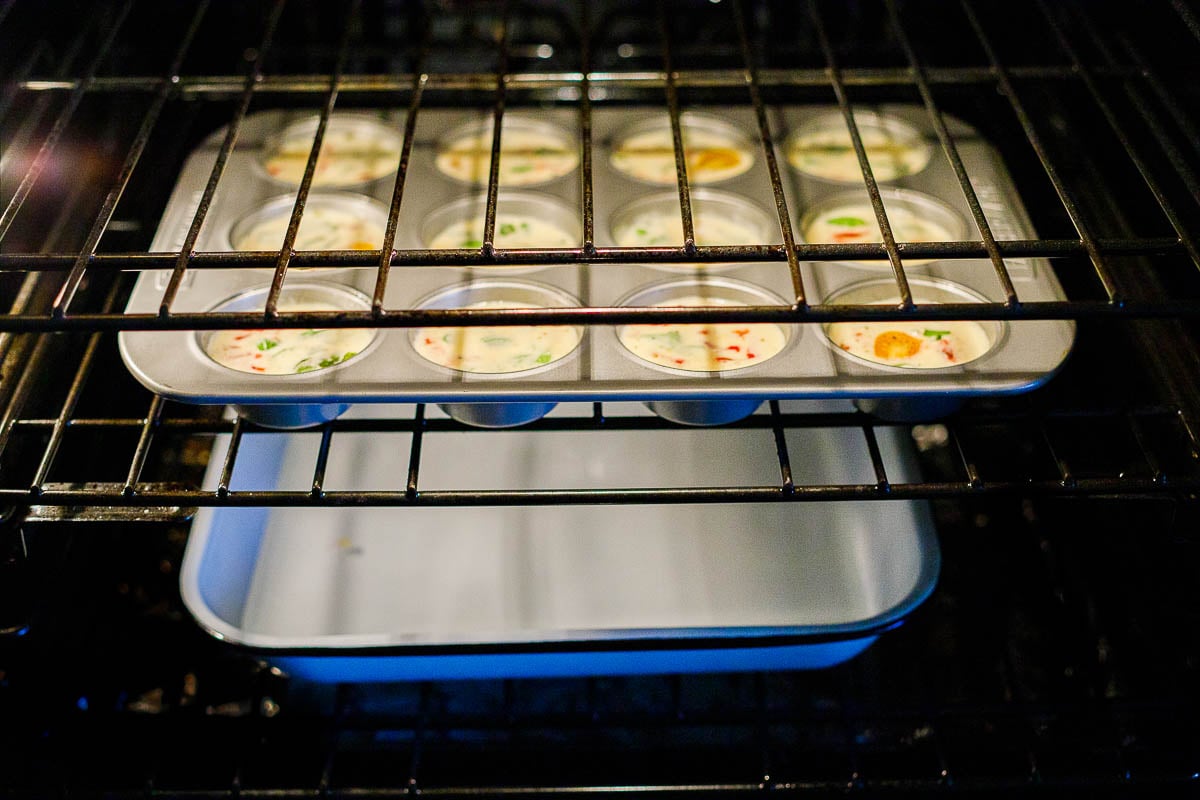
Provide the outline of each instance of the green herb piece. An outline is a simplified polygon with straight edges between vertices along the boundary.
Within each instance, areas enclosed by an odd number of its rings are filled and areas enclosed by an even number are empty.
[[[453,337],[453,333],[445,333],[441,338],[444,343],[450,343]]]
[[[828,224],[849,227],[857,227],[866,226],[867,222],[861,218],[848,216],[832,218],[827,220]]]
[[[323,329],[307,329],[309,330],[302,331],[300,335],[304,337],[314,336],[323,332]]]
[[[462,247],[469,249],[476,249],[482,247],[482,241],[475,239],[467,239],[463,241]]]
[[[343,355],[341,359],[343,363],[347,361],[353,357],[358,354],[355,352],[348,352]]]
[[[528,222],[521,222],[519,227],[523,231],[529,231],[530,227]]]
[[[550,352],[545,352],[537,356],[536,363],[541,364],[545,364],[550,362],[552,357]]]
[[[518,174],[531,172],[533,168],[532,165],[523,164],[512,168],[511,170],[514,174]]]
[[[644,228],[640,228],[636,229],[637,236],[644,236],[648,235],[648,231]]]
[[[510,235],[516,232],[516,228],[514,224],[509,223],[505,223],[500,226],[499,231],[500,235]]]
[[[944,336],[950,335],[951,331],[947,330],[934,330],[926,329],[922,334],[927,337],[932,337],[939,340]]]
[[[309,364],[303,364],[296,367],[295,372],[298,374],[306,373],[315,369],[316,368]]]
[[[682,337],[680,331],[670,331],[665,333],[646,334],[646,338],[648,338],[663,343],[670,346],[677,346],[682,344]]]
[[[319,361],[319,368],[326,368],[338,364],[340,361],[340,357],[336,355],[333,355]]]
[[[504,344],[510,342],[510,338],[498,336],[486,336],[481,339],[485,344],[494,345]]]
[[[278,340],[266,339],[258,341],[257,348],[260,351],[267,351],[279,345]]]

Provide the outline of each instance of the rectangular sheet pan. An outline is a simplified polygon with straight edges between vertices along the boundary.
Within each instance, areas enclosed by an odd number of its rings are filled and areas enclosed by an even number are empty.
[[[796,504],[474,508],[206,508],[197,516],[181,569],[182,598],[199,623],[225,642],[251,648],[296,676],[319,681],[340,681],[829,667],[859,653],[929,596],[938,575],[939,553],[927,506],[919,501]],[[680,430],[589,433],[586,449],[573,433],[426,434],[423,445],[422,487],[635,487],[641,485],[758,485],[778,479],[773,440],[768,430]],[[289,488],[310,481],[319,435],[251,435],[244,436],[231,489]],[[325,483],[326,487],[392,488],[405,480],[407,450],[384,436],[336,434]],[[833,483],[871,480],[870,456],[857,430],[789,430],[795,474]],[[915,478],[903,430],[880,430],[882,454],[896,480]],[[215,484],[227,441],[217,441],[207,482]]]

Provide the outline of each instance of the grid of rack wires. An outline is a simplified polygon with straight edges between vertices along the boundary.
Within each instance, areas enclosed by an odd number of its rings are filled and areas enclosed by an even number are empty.
[[[166,509],[204,505],[416,505],[801,501],[1001,494],[1193,493],[1200,485],[1195,318],[1199,312],[1200,137],[1188,103],[1195,98],[1184,55],[1200,36],[1196,14],[1182,2],[1156,7],[1125,30],[1103,8],[1033,2],[1013,10],[969,2],[942,10],[937,35],[927,35],[924,4],[889,0],[838,10],[827,4],[721,3],[556,7],[516,3],[439,6],[356,2],[339,9],[291,8],[282,0],[233,10],[201,2],[166,36],[159,13],[132,1],[105,6],[63,42],[49,36],[45,13],[8,3],[0,8],[0,31],[27,45],[9,49],[0,114],[8,131],[0,224],[0,273],[10,290],[0,343],[6,373],[0,447],[6,466],[0,500],[14,507],[117,506]],[[944,481],[893,483],[875,440],[880,421],[861,413],[789,413],[775,401],[737,426],[773,431],[780,479],[771,485],[630,489],[422,490],[421,449],[429,434],[470,430],[454,421],[428,418],[422,405],[409,417],[325,422],[310,488],[292,491],[230,491],[240,441],[256,427],[149,395],[144,416],[89,415],[85,410],[112,349],[112,331],[317,326],[328,327],[734,321],[800,323],[912,317],[926,319],[1076,319],[1098,337],[1119,326],[1129,350],[1121,381],[1138,386],[1132,398],[1037,395],[1031,400],[978,402],[931,434],[958,456],[956,475]],[[786,264],[794,292],[789,305],[694,309],[588,307],[538,310],[388,308],[383,299],[389,282],[404,279],[398,266],[762,262]],[[381,250],[295,252],[294,245],[327,124],[338,105],[381,101],[406,109],[403,148]],[[592,113],[596,103],[656,102],[669,111],[684,239],[680,247],[597,247],[592,192]],[[466,105],[481,98],[489,102],[495,120],[483,242],[477,250],[394,249],[416,123],[424,107]],[[543,250],[495,249],[501,120],[510,108],[549,99],[578,109],[583,233],[581,247]],[[319,122],[282,247],[277,253],[197,252],[195,246],[247,113],[263,101],[316,109]],[[780,245],[698,246],[680,125],[681,110],[695,97],[747,104],[754,113],[783,239]],[[769,110],[778,102],[831,98],[842,113],[883,238],[882,244],[799,244],[784,193]],[[915,99],[925,111],[979,231],[978,241],[897,243],[853,113],[857,96]],[[946,122],[945,95],[961,103],[965,92],[985,110],[1044,236],[1020,241],[995,237]],[[121,248],[154,221],[164,170],[178,163],[179,145],[164,131],[205,114],[227,130],[180,251],[153,253]],[[327,491],[322,484],[332,442],[340,433],[409,433],[411,450],[407,479],[392,491]],[[784,431],[799,427],[856,427],[866,439],[876,480],[852,485],[810,485],[793,479]],[[899,308],[811,304],[800,263],[886,257],[901,299]],[[279,312],[277,302],[289,270],[317,265],[375,269],[372,306],[361,312]],[[987,259],[1002,289],[1003,301],[918,308],[913,301],[904,262],[926,259]],[[194,313],[174,310],[178,290],[192,271],[251,267],[275,270],[264,312]],[[208,491],[154,476],[154,452],[168,440],[222,433],[233,437],[218,486]],[[132,442],[122,475],[60,480],[68,439],[92,435]],[[109,168],[95,168],[73,143],[72,131],[104,106],[139,110],[116,127]],[[1022,302],[1005,259],[1051,258],[1071,299]],[[540,420],[525,430],[626,430],[671,426],[655,418],[610,415],[597,403],[587,415]],[[170,270],[158,313],[122,313],[131,271]],[[1065,141],[1060,113],[1077,133],[1085,119],[1099,171]],[[1022,464],[991,472],[987,466],[1014,436],[1026,448]],[[1076,443],[1099,439],[1111,455],[1098,461]],[[74,190],[51,198],[45,187],[55,172]],[[1085,343],[1072,371],[1096,370]],[[236,45],[214,46],[214,33],[237,30]],[[488,68],[472,72],[445,70],[473,59]],[[886,44],[877,53],[854,48],[871,37]],[[213,64],[245,64],[245,73],[232,75]],[[78,246],[64,247],[83,216]]]

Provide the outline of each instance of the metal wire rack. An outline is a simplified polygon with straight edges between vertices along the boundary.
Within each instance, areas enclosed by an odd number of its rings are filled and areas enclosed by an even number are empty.
[[[1194,58],[1200,15],[1182,0],[1129,10],[1085,3],[761,2],[606,4],[355,2],[341,7],[273,1],[176,7],[134,1],[39,7],[0,2],[0,101],[0,365],[0,502],[4,507],[2,600],[62,595],[31,616],[53,632],[32,645],[0,639],[0,796],[366,797],[621,793],[1030,796],[1070,792],[1180,796],[1196,782],[1195,496],[1200,486],[1200,364],[1195,321],[1200,308],[1200,147]],[[354,687],[308,696],[250,656],[231,655],[181,623],[175,580],[183,528],[131,531],[129,520],[185,521],[198,505],[300,506],[795,502],[932,498],[948,564],[936,602],[860,660],[818,676],[756,675]],[[665,319],[817,322],[911,315],[906,260],[986,258],[1005,292],[1004,302],[947,307],[932,316],[960,319],[1078,319],[1079,352],[1050,386],[1027,397],[980,399],[941,424],[918,429],[925,479],[897,484],[874,441],[885,423],[863,413],[799,413],[776,401],[734,427],[771,431],[780,478],[772,485],[483,491],[421,487],[421,458],[441,435],[522,436],[473,430],[415,407],[386,417],[324,424],[308,487],[267,492],[230,490],[240,440],[272,431],[150,394],[133,383],[115,356],[114,331],[311,325],[396,327],[562,322],[600,325]],[[308,195],[324,125],[340,104],[406,108],[405,155],[423,108],[487,104],[498,122],[510,108],[549,101],[578,110],[583,202],[581,247],[539,252],[494,249],[497,173],[489,180],[486,242],[476,251],[394,250],[406,186],[399,170],[383,249],[372,252],[292,252],[303,204],[296,204],[282,249],[270,256],[193,249],[243,121],[256,106],[316,109],[321,121],[299,196]],[[601,308],[523,313],[386,308],[382,297],[406,265],[594,264],[772,261],[791,273],[790,305],[718,312]],[[617,103],[661,104],[671,115],[686,243],[680,248],[597,248],[591,189],[592,108]],[[680,110],[702,99],[752,107],[784,237],[781,246],[697,247],[679,129]],[[884,238],[882,246],[797,243],[774,156],[773,104],[833,100],[845,117]],[[978,240],[922,245],[896,243],[851,112],[858,101],[914,101],[926,110],[981,235]],[[320,264],[375,269],[374,306],[361,314],[286,313],[203,315],[173,310],[174,297],[190,271],[251,267],[274,268],[273,298],[291,269]],[[1042,238],[1014,241],[995,235],[944,120],[952,112],[984,124],[1012,169]],[[810,303],[798,264],[885,255],[905,307],[885,310]],[[229,130],[182,249],[167,254],[145,252],[172,176],[194,141],[223,125]],[[875,480],[847,486],[802,481],[791,474],[786,431],[802,427],[856,428],[866,441]],[[363,433],[407,437],[410,467],[392,491],[327,490],[322,475],[339,436]],[[542,419],[521,431],[608,431],[671,428],[671,423],[594,405],[574,416]],[[1021,257],[1051,258],[1070,299],[1023,303],[1006,264]],[[171,270],[158,314],[122,314],[134,271]],[[217,486],[201,488],[198,477],[214,435],[233,440]],[[85,536],[47,523],[90,520]]]
[[[1025,10],[1047,45],[1034,62],[1000,36],[994,8],[965,4],[945,14],[975,45],[967,61],[943,67],[937,42],[923,41],[918,8],[886,2],[847,22],[818,2],[796,9],[729,3],[700,8],[701,42],[686,35],[671,5],[649,15],[649,39],[617,43],[633,10],[619,5],[561,11],[538,6],[486,5],[477,19],[464,8],[392,10],[394,33],[373,38],[365,22],[386,10],[357,4],[343,11],[297,69],[294,39],[304,12],[273,3],[237,12],[246,74],[232,77],[206,44],[209,27],[228,12],[202,4],[174,24],[175,38],[146,38],[149,26],[133,3],[111,7],[64,43],[33,36],[28,52],[11,59],[4,107],[18,123],[6,152],[11,176],[0,221],[0,274],[24,280],[1,323],[13,375],[0,428],[0,450],[36,450],[33,470],[9,468],[0,493],[13,507],[96,504],[166,508],[216,504],[397,504],[739,501],[933,497],[951,494],[1194,491],[1196,444],[1196,365],[1187,348],[1131,350],[1128,358],[1145,363],[1165,390],[1153,400],[1054,408],[1035,403],[1007,418],[1034,432],[1056,469],[1048,474],[988,474],[971,448],[974,431],[1001,418],[963,415],[948,432],[962,459],[957,480],[913,485],[891,483],[873,440],[878,421],[863,415],[794,415],[777,406],[742,424],[772,429],[778,448],[781,480],[772,486],[647,490],[481,492],[421,490],[420,452],[427,435],[456,425],[424,417],[327,424],[309,492],[228,492],[238,442],[251,425],[192,414],[159,397],[147,397],[132,416],[94,416],[78,413],[111,330],[306,325],[512,324],[519,321],[613,323],[670,319],[808,322],[892,317],[915,312],[904,266],[906,257],[987,258],[1004,289],[1005,301],[923,308],[923,317],[971,319],[1073,318],[1126,331],[1162,324],[1162,332],[1135,335],[1186,339],[1196,311],[1195,126],[1186,109],[1190,96],[1167,49],[1150,54],[1139,30],[1115,33],[1104,10],[1072,7],[1071,14],[1037,2]],[[501,251],[493,247],[498,166],[489,177],[485,242],[475,251],[394,250],[407,172],[398,172],[381,252],[294,252],[293,246],[325,127],[338,102],[377,102],[407,108],[403,163],[407,162],[421,108],[485,98],[498,122],[513,105],[549,97],[578,109],[582,167],[582,247],[553,251]],[[786,263],[794,280],[791,306],[688,310],[589,308],[528,311],[392,309],[382,303],[388,281],[404,279],[398,265],[599,263],[618,260],[643,262],[774,261]],[[677,248],[596,248],[592,196],[591,115],[596,102],[659,101],[671,112],[685,244]],[[195,252],[195,244],[245,116],[257,102],[319,108],[320,123],[283,246],[276,255]],[[783,234],[783,246],[696,246],[679,127],[683,97],[733,98],[754,108]],[[852,114],[854,94],[874,96],[915,97],[924,105],[981,234],[979,241],[897,245]],[[797,244],[772,145],[771,103],[832,95],[848,124],[884,244]],[[967,97],[988,124],[1008,126],[1010,155],[1043,190],[1042,240],[997,240],[945,123],[943,108]],[[149,227],[156,212],[136,200],[163,191],[155,159],[180,157],[179,134],[196,136],[186,120],[208,113],[228,129],[183,245],[177,253],[138,253],[121,246]],[[323,464],[338,433],[368,430],[411,433],[411,465],[406,483],[389,492],[327,492],[322,487]],[[877,481],[855,486],[796,486],[782,432],[793,426],[861,427],[872,454]],[[903,301],[900,309],[809,304],[798,263],[886,254]],[[377,270],[373,305],[370,311],[277,313],[274,305],[288,270],[317,263]],[[204,314],[173,311],[174,298],[188,271],[249,266],[275,268],[266,312]],[[159,438],[220,432],[234,435],[223,480],[214,492],[171,485],[147,473],[147,462]],[[67,207],[53,194],[52,173],[73,166],[75,127],[98,108],[121,108],[129,119],[111,125],[110,162]],[[1069,419],[1135,442],[1140,469],[1086,475],[1054,449],[1055,429]],[[122,442],[135,438],[120,480],[54,481],[64,440],[104,433]],[[1004,260],[1022,256],[1050,257],[1068,286],[1070,300],[1022,303]],[[1105,161],[1102,175],[1080,158],[1049,112],[1060,107],[1103,125],[1125,166]],[[158,314],[122,314],[125,270],[171,269]],[[1131,176],[1154,201],[1150,208],[1101,213],[1097,183]],[[841,27],[866,24],[887,44],[884,64],[856,64]],[[540,423],[534,427],[607,430],[662,425],[646,419],[612,418],[598,405],[589,416]],[[444,72],[448,52],[464,41],[489,72]],[[72,364],[66,393],[57,395],[38,382]],[[10,7],[6,23],[14,33],[45,22]],[[1187,16],[1180,5],[1144,21],[1150,32]],[[81,349],[55,337],[32,333],[91,331]],[[804,34],[784,45],[768,32],[785,25]],[[56,230],[35,223],[47,204],[60,215]],[[59,398],[30,414],[33,396]],[[131,52],[143,54],[135,69],[122,69]],[[1141,187],[1108,185],[1109,197]],[[35,242],[35,230],[59,234]],[[531,44],[531,31],[551,41]]]

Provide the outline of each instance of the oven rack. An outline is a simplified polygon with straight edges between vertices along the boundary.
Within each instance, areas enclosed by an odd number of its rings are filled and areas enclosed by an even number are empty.
[[[201,53],[205,23],[223,11],[201,3],[182,27],[179,39],[160,46],[162,64],[122,73],[119,60],[142,38],[137,3],[111,4],[68,43],[33,40],[28,53],[6,65],[11,76],[0,110],[28,107],[8,153],[31,153],[0,215],[0,279],[24,278],[0,324],[7,371],[24,377],[8,384],[0,417],[0,456],[31,464],[0,477],[0,502],[60,516],[64,507],[99,506],[172,516],[201,505],[423,505],[561,503],[757,502],[1003,495],[1167,494],[1188,499],[1195,493],[1200,374],[1194,354],[1194,317],[1200,309],[1194,217],[1199,149],[1187,103],[1191,96],[1167,50],[1148,48],[1151,26],[1195,18],[1183,3],[1154,10],[1144,29],[1117,31],[1104,9],[1072,4],[1069,14],[1037,1],[1025,8],[1054,54],[1031,65],[1011,57],[989,5],[964,3],[954,11],[979,52],[954,68],[935,65],[914,21],[920,3],[869,3],[875,24],[895,49],[893,64],[863,66],[844,56],[838,33],[846,21],[818,1],[790,11],[766,4],[717,3],[708,22],[726,31],[725,69],[711,67],[679,31],[668,4],[656,8],[648,43],[619,46],[615,58],[603,47],[631,10],[619,4],[558,12],[537,6],[487,6],[480,22],[443,10],[458,28],[423,8],[409,7],[410,46],[394,74],[356,71],[363,18],[377,9],[355,3],[337,15],[338,37],[320,71],[278,68],[270,54],[288,50],[284,3],[247,7],[240,22],[248,29],[245,76],[185,67]],[[776,404],[740,425],[773,431],[780,481],[766,486],[587,490],[425,491],[419,481],[421,446],[441,433],[465,429],[423,413],[386,420],[339,421],[324,425],[311,488],[273,492],[228,491],[238,447],[231,448],[223,480],[214,491],[174,484],[146,469],[159,442],[191,436],[263,434],[248,423],[197,417],[161,397],[144,395],[133,416],[80,413],[97,382],[94,365],[114,349],[108,331],[299,325],[409,327],[438,321],[469,325],[513,323],[505,311],[390,309],[381,304],[389,280],[403,280],[403,264],[658,263],[767,260],[790,267],[795,291],[790,306],[722,310],[735,319],[810,322],[913,314],[904,258],[933,255],[947,259],[988,257],[1007,300],[933,311],[963,319],[1076,319],[1132,340],[1129,358],[1149,365],[1135,381],[1164,387],[1156,398],[976,403],[937,434],[959,464],[953,480],[894,485],[873,441],[879,422],[863,414],[786,413]],[[495,252],[488,239],[479,251],[410,251],[391,248],[405,190],[403,169],[397,174],[384,246],[378,253],[293,253],[301,206],[294,209],[284,245],[277,255],[193,252],[196,240],[242,121],[257,101],[318,107],[322,131],[334,107],[381,95],[408,111],[403,151],[407,159],[421,108],[476,101],[491,108],[496,120],[524,101],[553,97],[580,110],[583,247],[549,252]],[[809,304],[797,265],[880,251],[876,246],[797,244],[772,149],[771,104],[833,95],[853,131],[853,92],[919,98],[952,165],[982,238],[978,241],[916,245],[882,244],[905,304],[900,310]],[[679,151],[679,115],[686,99],[739,94],[755,109],[783,235],[783,246],[695,247],[691,224],[689,190]],[[596,248],[591,193],[591,113],[597,102],[658,102],[670,112],[686,241],[682,248]],[[987,114],[1002,114],[1027,148],[1024,167],[1047,184],[1035,220],[1073,233],[1020,241],[996,240],[944,122],[944,92],[995,92],[984,104]],[[360,314],[274,313],[213,315],[172,311],[174,295],[190,271],[254,266],[275,268],[271,298],[276,298],[288,269],[317,263],[376,268],[373,308]],[[154,187],[153,158],[179,158],[185,147],[163,153],[156,131],[184,111],[197,115],[215,106],[228,131],[183,247],[177,253],[136,253],[120,247],[125,229],[151,228],[158,206],[126,203]],[[60,151],[69,151],[79,109],[92,100],[140,108],[112,137],[115,169],[93,180],[100,203],[78,193],[46,210],[39,202],[39,185]],[[1119,195],[1115,168],[1103,173],[1063,148],[1060,132],[1043,120],[1050,107],[1074,95],[1111,133],[1131,171],[1152,196],[1158,228],[1147,228],[1124,207],[1106,208],[1101,198]],[[792,427],[851,426],[862,429],[877,480],[848,487],[797,482],[791,477],[784,433]],[[409,435],[410,473],[392,492],[326,491],[322,468],[338,435],[366,432]],[[1030,432],[1036,466],[993,474],[970,444],[975,432],[997,426]],[[520,321],[604,323],[716,319],[717,311],[586,308],[524,312]],[[1050,257],[1067,284],[1070,300],[1023,303],[1004,263],[1010,257]],[[1097,441],[1132,444],[1103,469],[1090,471],[1060,450],[1058,429],[1093,430]],[[159,314],[120,314],[131,270],[171,269]],[[63,481],[61,448],[76,441],[119,442],[120,463]],[[521,430],[613,431],[667,425],[651,419],[613,416],[599,405],[582,417],[545,420]],[[494,71],[470,73],[440,70],[451,37],[475,30]],[[558,37],[550,51],[571,54],[546,70],[541,49],[523,44],[524,29],[544,16]],[[764,20],[799,24],[812,41],[795,53],[771,38]],[[38,247],[13,247],[24,221],[40,212],[56,219]],[[858,135],[855,148],[877,216],[885,213]],[[495,229],[496,170],[488,183],[487,229]],[[9,9],[2,24],[19,33],[26,12]],[[52,373],[67,387],[55,395],[37,382]],[[304,197],[311,187],[317,142],[299,191]],[[55,46],[72,56],[47,73]],[[90,334],[85,344],[65,345],[63,333]],[[1176,349],[1145,344],[1163,336],[1183,343]]]
[[[1010,797],[1181,797],[1194,790],[1199,752],[1196,747],[1195,614],[1188,593],[1196,562],[1195,515],[1176,517],[1171,503],[1158,501],[1091,506],[1071,501],[938,506],[948,559],[936,598],[860,658],[823,672],[416,683],[384,686],[301,687],[250,656],[228,651],[177,619],[183,612],[173,586],[186,532],[61,536],[45,525],[31,545],[56,565],[34,573],[51,594],[73,596],[34,616],[39,635],[8,649],[0,639],[7,674],[0,684],[0,768],[7,797],[384,798],[404,793],[452,798],[504,795],[753,796],[765,792],[798,797]],[[75,627],[53,620],[67,609],[82,618]]]
[[[1064,64],[1024,70],[1008,67],[974,5],[962,3],[963,23],[986,57],[984,65],[944,73],[925,66],[914,43],[912,25],[896,2],[884,2],[875,9],[889,24],[906,65],[883,70],[842,67],[821,3],[811,2],[799,21],[810,27],[824,64],[819,70],[769,70],[755,54],[765,31],[754,29],[739,3],[721,21],[736,32],[737,70],[677,70],[677,43],[665,6],[660,5],[657,22],[662,68],[648,72],[596,71],[593,62],[593,13],[582,5],[563,38],[577,39],[578,72],[515,72],[509,30],[511,7],[495,16],[495,72],[466,74],[426,72],[436,53],[433,21],[424,18],[411,73],[383,78],[346,72],[362,9],[356,4],[347,10],[328,76],[266,75],[269,57],[285,6],[281,1],[269,7],[239,92],[228,130],[183,245],[178,253],[101,252],[102,239],[168,106],[184,101],[210,103],[225,99],[233,85],[229,76],[187,75],[182,69],[210,6],[199,5],[160,77],[98,76],[132,11],[132,0],[101,17],[100,46],[72,79],[37,79],[25,74],[38,59],[16,60],[18,73],[1,108],[23,93],[62,103],[41,141],[31,132],[29,164],[0,215],[1,243],[48,166],[80,105],[90,97],[141,99],[145,107],[135,132],[123,145],[124,159],[78,250],[25,252],[8,247],[0,256],[0,273],[40,274],[57,288],[47,309],[16,303],[0,320],[0,331],[151,330],[293,325],[412,327],[442,322],[467,325],[514,324],[516,315],[499,311],[390,309],[383,304],[384,290],[401,265],[513,265],[775,261],[787,263],[794,290],[790,306],[751,308],[724,315],[742,321],[817,322],[914,313],[903,258],[989,259],[1006,300],[936,310],[963,319],[1022,319],[1120,317],[1193,318],[1200,308],[1192,285],[1183,294],[1145,289],[1139,271],[1113,262],[1134,257],[1170,260],[1173,269],[1200,268],[1200,256],[1189,202],[1198,192],[1194,158],[1177,144],[1179,129],[1195,148],[1195,129],[1179,98],[1150,65],[1146,53],[1126,35],[1106,36],[1085,6],[1072,7],[1071,25],[1045,2],[1034,5]],[[474,92],[490,93],[495,121],[524,98],[564,97],[580,111],[583,246],[558,250],[497,252],[493,247],[498,165],[489,177],[484,245],[477,251],[397,250],[392,246],[405,189],[403,168],[397,175],[383,247],[378,253],[296,252],[292,249],[326,123],[338,102],[385,93],[390,103],[407,108],[402,164],[411,151],[416,122],[427,96],[467,99]],[[671,115],[685,244],[678,248],[597,248],[592,201],[591,109],[597,88],[603,96],[658,98]],[[743,92],[755,112],[783,236],[783,245],[696,247],[679,128],[682,93],[702,90],[709,93]],[[193,249],[243,120],[257,98],[277,96],[319,107],[320,123],[283,245],[278,254],[198,253]],[[979,241],[896,245],[853,115],[848,89],[860,86],[919,95],[982,236]],[[768,98],[830,90],[846,119],[874,211],[884,232],[884,244],[797,244],[773,149]],[[948,129],[934,90],[947,85],[994,89],[1005,99],[1073,230],[1072,236],[997,241]],[[1032,105],[1027,80],[1061,82],[1062,91],[1086,93],[1161,211],[1166,235],[1101,235],[1084,210],[1087,189],[1068,177],[1048,143],[1049,133],[1035,121],[1047,108]],[[798,264],[887,255],[903,306],[886,312],[810,304]],[[314,312],[279,315],[275,307],[288,268],[316,265],[375,267],[377,274],[371,311],[345,314]],[[189,269],[274,268],[273,286],[263,314],[190,315],[171,308]],[[86,309],[76,295],[85,278],[146,269],[172,270],[157,315]],[[1087,296],[1059,302],[1022,302],[1004,263],[1014,257],[1051,257],[1096,281]],[[603,324],[670,319],[696,321],[722,319],[712,311],[585,308],[520,314],[520,321]],[[1135,136],[1112,98],[1120,83],[1144,128]],[[17,134],[36,129],[52,103],[38,103]],[[1083,56],[1080,38],[1099,53],[1099,67]],[[1161,149],[1166,159],[1156,168],[1146,148]],[[1174,172],[1185,190],[1166,185]],[[96,33],[84,28],[79,40]]]

